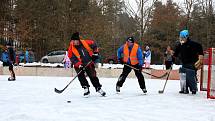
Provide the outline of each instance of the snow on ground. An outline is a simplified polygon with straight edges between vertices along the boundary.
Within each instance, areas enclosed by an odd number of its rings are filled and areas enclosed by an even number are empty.
[[[121,64],[103,64],[103,66],[101,66],[100,62],[98,67],[101,68],[110,68],[108,69],[113,68],[111,69],[118,68],[123,68],[123,65]],[[165,65],[150,65],[150,68],[161,70],[165,70]],[[181,65],[177,65],[173,64],[173,70],[175,70],[180,69],[178,68],[182,66]]]
[[[172,80],[168,81],[166,89],[163,94],[158,94],[158,90],[162,89],[165,80],[159,80],[147,79],[146,82],[148,93],[147,95],[142,94],[142,92],[139,88],[137,80],[128,78],[121,89],[121,94],[115,94],[115,84],[118,78],[100,78],[103,88],[107,93],[107,97],[102,97],[97,93],[91,85],[91,96],[87,98],[82,97],[83,91],[77,79],[61,94],[54,93],[54,88],[61,89],[65,87],[72,78],[73,77],[48,77],[26,76],[17,76],[17,81],[8,83],[7,78],[9,75],[0,76],[0,121],[215,121],[215,100],[210,100],[206,98],[206,92],[198,92],[196,96],[191,94],[187,95],[179,94],[179,81],[174,81]],[[66,103],[69,99],[72,103]]]
[[[65,66],[61,63],[45,63],[36,62],[32,63],[19,63],[19,66],[30,67],[38,66],[47,67],[63,67]],[[110,69],[123,68],[123,65],[121,64],[108,64],[104,63],[103,65],[100,63],[98,63],[98,67],[101,68],[107,69],[106,68]],[[154,69],[163,70],[165,69],[165,65],[151,65],[150,67]],[[182,65],[177,65],[173,64],[173,70],[175,70],[180,69],[178,68]]]

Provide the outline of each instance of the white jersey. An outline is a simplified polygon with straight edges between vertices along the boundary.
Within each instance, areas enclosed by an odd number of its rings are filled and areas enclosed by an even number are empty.
[[[144,50],[144,55],[145,59],[144,62],[147,63],[151,63],[151,51],[149,50],[145,51]]]

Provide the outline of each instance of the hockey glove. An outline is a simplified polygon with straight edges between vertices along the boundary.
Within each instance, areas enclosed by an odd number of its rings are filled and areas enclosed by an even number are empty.
[[[92,56],[92,61],[97,61],[95,60],[99,59],[99,55],[98,52],[94,52]]]
[[[202,68],[203,66],[203,61],[199,59],[195,64],[195,68],[198,70]]]
[[[85,69],[83,65],[79,65],[79,67],[78,68],[83,71],[85,71]]]

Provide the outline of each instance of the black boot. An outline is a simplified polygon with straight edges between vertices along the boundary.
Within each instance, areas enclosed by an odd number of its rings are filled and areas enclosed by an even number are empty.
[[[84,87],[84,95],[83,93],[84,97],[89,97],[90,94],[89,87]]]
[[[119,93],[120,91],[120,86],[116,86],[116,92]]]
[[[181,94],[189,94],[189,91],[187,90],[182,90],[178,92]]]
[[[9,76],[8,81],[15,81],[16,80],[15,77],[10,77]]]
[[[104,92],[101,88],[98,88],[95,90],[103,96],[107,95],[106,94],[106,92]]]
[[[195,95],[196,93],[195,89],[194,91],[193,89],[192,94]]]
[[[144,88],[143,90],[142,88],[143,93],[146,94],[147,92],[148,91]]]

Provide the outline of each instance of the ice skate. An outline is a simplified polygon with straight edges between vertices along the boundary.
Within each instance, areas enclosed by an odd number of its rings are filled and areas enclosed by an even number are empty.
[[[84,87],[84,92],[83,96],[85,97],[89,97],[90,95],[89,87]]]
[[[116,92],[119,93],[120,91],[120,86],[116,86]]]
[[[107,93],[102,90],[102,89],[99,89],[97,92],[101,94],[103,96],[107,95],[105,94]]]
[[[9,76],[8,81],[14,81],[17,80],[13,77],[10,77]]]
[[[146,89],[142,89],[143,93],[146,94],[147,92],[147,90]]]

